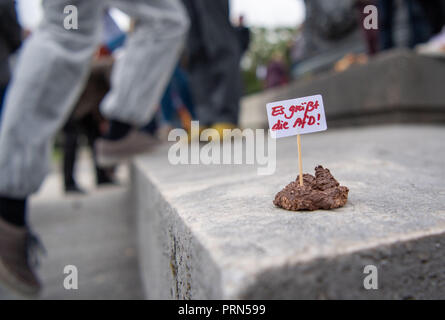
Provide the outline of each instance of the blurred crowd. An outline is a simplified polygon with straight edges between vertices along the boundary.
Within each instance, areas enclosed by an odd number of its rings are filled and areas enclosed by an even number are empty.
[[[78,1],[51,0],[43,1],[43,20],[32,34],[23,31],[18,23],[14,0],[0,0],[0,85],[1,109],[0,132],[0,266],[0,282],[26,295],[35,295],[41,290],[41,284],[32,261],[32,252],[38,242],[28,223],[27,206],[29,197],[38,190],[48,172],[55,137],[59,136],[63,158],[64,187],[66,192],[84,193],[74,174],[79,142],[85,141],[90,150],[95,166],[97,185],[114,184],[114,167],[137,154],[148,152],[165,139],[171,128],[184,127],[188,140],[195,139],[190,131],[190,120],[200,120],[201,129],[212,128],[218,133],[212,139],[224,138],[224,130],[237,127],[239,104],[242,88],[239,62],[249,45],[250,35],[242,16],[235,25],[230,21],[228,0],[154,0],[112,1],[114,5],[131,18],[130,31],[122,31],[109,13],[110,0]],[[14,68],[10,67],[11,57],[19,51]]]
[[[194,138],[190,129],[190,120],[200,120],[201,129],[212,128],[219,134],[211,139],[224,138],[224,129],[232,129],[237,127],[240,98],[243,90],[240,68],[241,59],[249,47],[250,33],[241,16],[235,24],[230,21],[229,0],[118,0],[112,1],[132,19],[129,32],[120,29],[108,11],[111,0],[76,0],[78,28],[67,28],[65,23],[67,0],[47,0],[43,2],[44,18],[39,27],[30,34],[22,30],[18,22],[14,0],[0,0],[0,266],[0,281],[27,295],[38,294],[41,286],[30,257],[31,245],[37,241],[27,221],[27,203],[29,196],[37,191],[49,170],[48,165],[52,153],[54,137],[59,133],[63,152],[64,191],[82,193],[74,175],[79,141],[86,141],[95,165],[97,185],[114,183],[114,168],[120,163],[133,156],[150,150],[166,137],[171,128],[182,127],[188,134],[188,141]],[[432,52],[443,49],[444,0],[419,1],[415,0],[401,1],[408,12],[410,29],[409,45],[412,49],[419,44],[426,43],[421,51]],[[394,32],[395,0],[374,1],[352,1],[358,13],[356,23],[363,25],[363,7],[373,3],[379,7],[379,30],[363,30],[368,55],[394,47]],[[290,79],[287,61],[294,67],[304,59],[306,40],[299,29],[287,52],[276,51],[268,63],[265,73],[265,87],[270,88],[286,84]],[[319,23],[318,27],[332,37],[343,32],[342,19],[323,17],[320,10],[317,20],[307,15],[307,23]],[[345,1],[310,0],[311,6],[326,4],[341,11]],[[20,51],[14,68],[10,68],[11,56]]]
[[[443,31],[445,23],[445,0],[431,0],[427,1],[419,0],[404,0],[398,6],[396,0],[357,0],[357,6],[360,17],[359,21],[361,26],[364,26],[364,20],[367,16],[362,12],[367,5],[377,5],[379,16],[379,26],[378,30],[373,29],[369,30],[363,28],[364,33],[367,46],[367,50],[370,55],[376,54],[378,51],[391,49],[395,46],[394,35],[394,31],[396,24],[396,18],[397,10],[403,9],[407,12],[409,29],[409,39],[407,44],[409,48],[415,48],[418,44],[426,43]]]
[[[224,129],[236,128],[238,119],[239,103],[244,87],[241,76],[240,61],[249,47],[251,35],[242,15],[237,22],[230,22],[229,0],[206,1],[202,0],[181,0],[190,21],[187,39],[179,53],[172,71],[164,70],[163,75],[169,75],[157,105],[146,124],[138,124],[146,134],[165,141],[171,128],[181,127],[190,131],[190,120],[199,120],[202,128],[214,128],[222,135]],[[335,64],[335,70],[342,71],[356,63],[362,64],[367,62],[369,57],[395,46],[394,35],[397,23],[397,10],[406,10],[409,34],[407,46],[429,54],[443,54],[445,50],[445,0],[352,0],[334,4],[325,0],[313,0],[310,5],[317,14],[316,22],[309,11],[306,24],[316,24],[318,30],[332,37],[343,33],[352,24],[346,20],[351,9],[356,11],[355,23],[361,30],[367,54],[348,54]],[[98,108],[112,88],[112,71],[116,61],[121,55],[128,36],[134,32],[138,19],[133,17],[130,30],[122,31],[105,7],[101,15],[103,33],[101,37],[100,45],[96,48],[89,76],[82,83],[82,89],[61,129],[56,145],[61,149],[65,191],[70,192],[84,193],[75,180],[75,165],[79,143],[83,141],[90,149],[96,170],[96,180],[98,185],[114,183],[114,165],[99,166],[95,143],[110,130],[110,121]],[[29,30],[22,30],[18,22],[13,0],[1,0],[0,41],[0,128],[6,93],[11,76],[10,60],[30,34]],[[284,85],[293,79],[292,72],[308,55],[303,25],[295,30],[293,39],[289,43],[286,51],[277,50],[273,52],[263,71],[258,73],[266,89]],[[365,28],[365,20],[370,13],[364,10],[369,4],[378,7],[378,29]],[[127,127],[114,121],[113,126],[126,133]]]
[[[155,108],[146,124],[138,124],[146,134],[165,141],[171,128],[181,127],[190,131],[190,120],[199,120],[202,128],[215,128],[223,137],[223,130],[237,127],[239,103],[244,87],[241,75],[240,62],[250,43],[251,35],[242,15],[237,22],[230,21],[228,0],[207,1],[203,0],[181,0],[190,21],[187,39],[179,53],[172,71],[164,70],[163,75],[170,75]],[[396,46],[394,35],[397,23],[397,10],[406,10],[409,34],[407,46],[429,54],[443,53],[445,49],[445,0],[352,0],[334,4],[325,0],[313,0],[310,4],[314,10],[308,12],[306,27],[309,23],[316,24],[316,29],[330,37],[342,34],[352,23],[348,14],[355,9],[355,23],[361,30],[367,54],[348,54],[335,64],[335,70],[343,71],[353,64],[367,63],[368,57]],[[99,46],[95,50],[92,66],[86,81],[82,81],[82,89],[61,129],[56,143],[62,154],[64,185],[66,192],[84,193],[75,180],[75,166],[79,143],[84,142],[90,149],[96,172],[96,181],[99,186],[114,183],[114,165],[99,166],[95,143],[110,130],[110,121],[98,108],[112,88],[112,72],[116,59],[120,59],[128,36],[134,32],[138,19],[133,17],[130,30],[122,31],[106,7],[101,14],[103,32]],[[18,22],[13,0],[1,0],[0,41],[0,126],[8,84],[11,78],[10,60],[30,34],[29,30],[22,30]],[[287,84],[293,79],[292,73],[308,56],[303,25],[297,28],[285,51],[275,50],[261,73],[257,76],[262,79],[264,88],[272,88]],[[365,28],[365,20],[370,13],[364,10],[369,4],[378,7],[378,29]],[[127,127],[114,121],[113,126],[126,133]],[[310,14],[317,11],[317,22]]]
[[[307,11],[305,24],[296,30],[293,37],[288,46],[288,52],[278,52],[273,55],[267,65],[267,71],[264,77],[265,88],[269,88],[279,86],[287,83],[291,80],[297,78],[303,73],[297,68],[307,59],[312,58],[318,54],[324,54],[331,46],[335,51],[336,43],[340,43],[356,30],[360,29],[365,50],[364,53],[350,52],[337,62],[334,67],[336,71],[343,71],[355,64],[365,64],[369,58],[383,51],[399,46],[404,46],[412,49],[422,54],[445,56],[445,0],[349,0],[340,1],[322,0],[307,0],[306,5]],[[372,12],[364,9],[371,4],[377,9],[377,19],[371,19]],[[402,43],[396,37],[400,29],[406,30],[407,35]],[[376,23],[377,28],[366,28],[366,22]],[[406,18],[400,20],[400,16]]]
[[[199,120],[202,128],[215,128],[222,134],[223,130],[237,127],[239,100],[242,93],[240,61],[250,42],[250,31],[244,24],[244,17],[240,16],[236,24],[230,21],[228,0],[209,1],[199,0],[182,0],[190,21],[188,37],[182,50],[178,56],[176,64],[155,112],[147,124],[141,126],[144,132],[165,141],[171,128],[181,127],[190,131],[190,120]],[[101,167],[98,163],[94,146],[97,140],[109,130],[109,121],[99,112],[99,106],[111,88],[111,75],[115,60],[120,57],[128,35],[133,32],[138,19],[132,19],[130,30],[123,32],[106,8],[102,17],[103,32],[100,45],[95,53],[89,77],[84,86],[83,92],[77,100],[68,119],[62,127],[56,143],[62,152],[64,186],[66,192],[85,193],[75,180],[75,168],[78,146],[81,141],[85,141],[91,152],[96,170],[96,181],[99,186],[114,183],[114,166]],[[14,11],[14,1],[3,1],[2,9],[0,49],[1,67],[0,91],[2,102],[11,76],[7,58],[15,53],[20,46],[25,33],[29,35],[29,31],[22,31]]]

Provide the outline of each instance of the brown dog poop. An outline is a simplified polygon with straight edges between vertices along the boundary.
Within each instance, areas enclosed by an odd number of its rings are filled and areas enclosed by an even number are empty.
[[[296,181],[292,182],[276,195],[274,202],[275,205],[284,209],[293,211],[306,210],[333,209],[341,207],[345,205],[347,201],[349,189],[344,186],[340,186],[337,180],[332,175],[329,170],[320,166],[315,167],[315,177],[309,174],[303,174],[303,186],[300,185],[298,176]]]

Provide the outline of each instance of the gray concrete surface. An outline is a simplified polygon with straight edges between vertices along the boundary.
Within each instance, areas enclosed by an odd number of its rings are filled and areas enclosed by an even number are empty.
[[[137,204],[141,268],[147,297],[188,299],[207,298],[263,298],[372,299],[376,298],[393,299],[445,298],[445,129],[438,126],[377,126],[355,129],[335,129],[322,133],[302,136],[304,171],[312,173],[315,166],[321,164],[328,168],[340,182],[351,189],[347,206],[334,211],[290,212],[274,207],[272,200],[278,191],[297,176],[296,137],[280,139],[277,145],[277,170],[273,176],[257,176],[256,166],[238,165],[214,166],[193,165],[175,166],[168,164],[166,147],[136,160],[132,170],[133,201]],[[375,265],[378,269],[378,290],[365,290],[363,285],[365,265]]]
[[[134,230],[134,223],[128,201],[128,191],[125,180],[125,168],[119,174],[122,186],[96,189],[92,180],[92,169],[90,164],[82,159],[79,164],[78,174],[81,185],[90,192],[85,196],[65,196],[61,190],[61,177],[54,167],[54,173],[48,177],[40,192],[32,200],[30,206],[30,216],[33,229],[40,237],[47,250],[47,256],[42,258],[39,273],[43,283],[44,289],[39,299],[143,299],[143,295],[140,277]],[[78,290],[66,290],[63,286],[63,281],[66,276],[63,272],[66,265],[75,265],[78,270]],[[0,299],[19,299],[23,298],[0,287]]]
[[[264,128],[268,125],[265,105],[269,102],[318,94],[322,94],[324,99],[326,115],[330,125],[379,124],[391,122],[445,122],[445,92],[443,88],[443,76],[445,72],[445,60],[420,56],[406,50],[401,49],[380,54],[364,66],[354,66],[342,73],[329,72],[310,78],[295,82],[290,85],[245,97],[242,101],[240,115],[240,122],[243,127]]]

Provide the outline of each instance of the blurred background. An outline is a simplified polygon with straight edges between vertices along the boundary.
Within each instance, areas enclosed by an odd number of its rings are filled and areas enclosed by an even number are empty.
[[[315,94],[323,94],[329,127],[355,127],[387,123],[424,123],[442,126],[445,121],[445,96],[443,86],[445,75],[445,0],[239,0],[221,1],[183,0],[191,21],[191,27],[184,49],[158,107],[156,114],[142,130],[164,142],[171,129],[181,127],[190,132],[190,120],[199,120],[204,127],[211,127],[220,131],[231,128],[267,128],[266,103]],[[129,217],[120,215],[119,209],[125,196],[120,190],[100,191],[99,187],[118,187],[127,184],[128,176],[127,167],[99,167],[94,148],[95,141],[107,131],[108,123],[99,112],[99,105],[110,89],[110,75],[115,61],[125,54],[125,39],[135,28],[135,21],[118,9],[110,8],[104,15],[102,45],[97,49],[88,82],[71,115],[55,139],[51,174],[33,201],[33,224],[46,235],[46,242],[59,254],[44,275],[50,288],[45,297],[74,297],[59,288],[60,276],[54,278],[51,272],[64,262],[69,254],[60,249],[59,243],[74,241],[82,253],[91,241],[103,241],[93,237],[98,228],[119,234],[123,255],[109,254],[89,265],[94,252],[77,254],[78,264],[91,271],[94,281],[86,284],[90,289],[83,297],[141,297],[139,278],[128,275],[128,270],[137,270],[135,246]],[[40,0],[16,0],[16,7],[20,42],[24,43],[38,27],[43,17],[42,5]],[[368,4],[378,7],[377,28],[365,28],[365,8]],[[1,62],[9,64],[12,77],[20,50],[19,42]],[[128,277],[121,291],[104,290],[109,280],[123,276]],[[108,273],[98,272],[96,266],[109,261],[121,261]],[[76,234],[93,229],[92,233],[81,240]],[[5,93],[10,77],[9,72],[0,92]],[[66,221],[74,222],[72,230],[66,227]]]

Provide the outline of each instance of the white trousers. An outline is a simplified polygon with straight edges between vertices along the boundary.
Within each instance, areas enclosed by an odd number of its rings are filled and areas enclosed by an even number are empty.
[[[24,45],[6,97],[0,135],[0,195],[16,198],[23,198],[37,191],[49,169],[49,159],[52,138],[66,120],[85,85],[92,57],[100,41],[103,12],[108,6],[120,9],[136,20],[135,30],[126,41],[126,48],[124,56],[116,62],[112,77],[112,89],[101,104],[101,111],[108,118],[138,125],[146,124],[153,115],[180,53],[189,23],[184,9],[178,0],[43,0],[44,12],[44,21]],[[63,9],[68,5],[76,6],[78,13],[78,30],[65,30],[64,21],[67,16]]]

